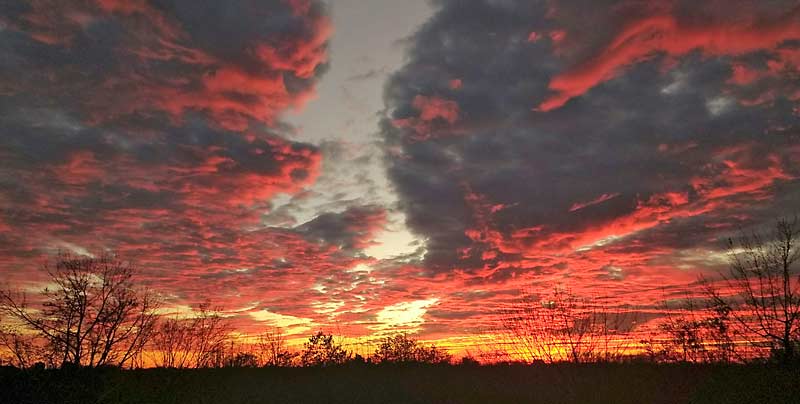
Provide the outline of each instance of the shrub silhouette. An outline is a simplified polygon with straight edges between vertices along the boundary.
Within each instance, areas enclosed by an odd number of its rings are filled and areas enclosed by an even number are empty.
[[[375,361],[386,363],[429,363],[433,364],[448,363],[451,358],[450,354],[434,345],[426,346],[419,343],[405,334],[398,334],[398,335],[387,337],[375,351],[374,355]]]
[[[302,366],[327,366],[344,364],[351,359],[351,353],[335,342],[332,334],[327,334],[321,331],[309,337],[308,341],[304,345],[304,349],[301,355],[301,362]]]
[[[226,358],[223,364],[223,367],[244,368],[253,368],[258,367],[259,363],[257,356],[253,354],[245,352],[241,352],[233,354]]]

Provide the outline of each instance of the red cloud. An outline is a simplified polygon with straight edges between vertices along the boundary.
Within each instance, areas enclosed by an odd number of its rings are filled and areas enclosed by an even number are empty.
[[[314,94],[314,77],[319,66],[327,62],[327,43],[332,31],[329,17],[311,12],[310,1],[292,1],[288,3],[297,15],[304,33],[272,35],[252,38],[239,59],[219,55],[195,42],[174,17],[152,6],[146,1],[97,0],[93,3],[58,2],[54,10],[47,1],[31,0],[32,11],[18,21],[8,22],[13,29],[25,32],[40,41],[68,47],[73,38],[84,33],[86,21],[103,20],[119,24],[123,33],[112,51],[120,54],[120,71],[104,71],[102,77],[94,77],[107,92],[114,94],[113,101],[93,98],[86,101],[88,121],[99,124],[140,112],[165,111],[178,121],[188,112],[205,113],[222,128],[235,131],[245,131],[252,120],[271,126],[277,117],[288,108],[300,109]],[[284,80],[293,78],[305,81],[304,85],[288,90]],[[160,64],[154,61],[178,66],[160,70]],[[140,60],[129,60],[132,55]]]
[[[691,185],[702,198],[710,200],[722,199],[739,195],[747,195],[755,199],[768,199],[771,195],[768,191],[769,187],[776,181],[793,179],[795,178],[784,170],[780,157],[776,154],[768,154],[760,166],[752,164],[753,152],[748,146],[740,146],[735,148],[725,149],[717,153],[716,158],[721,161],[706,167],[708,173],[703,176],[697,176],[691,179]]]
[[[541,111],[549,111],[560,107],[572,98],[579,96],[593,87],[618,75],[624,67],[641,62],[661,53],[671,56],[682,56],[693,50],[700,50],[709,55],[739,55],[762,49],[770,49],[784,41],[800,37],[800,7],[779,19],[771,21],[752,21],[748,23],[728,24],[716,23],[700,24],[683,22],[670,15],[654,16],[631,22],[624,27],[605,48],[589,59],[552,78],[548,87],[557,93],[540,103],[537,109]]]
[[[69,157],[69,161],[62,165],[55,167],[53,172],[63,183],[71,185],[84,185],[94,180],[101,179],[104,175],[103,169],[100,163],[96,159],[93,153],[88,151],[80,151],[74,153]]]
[[[314,92],[313,86],[290,92],[285,85],[285,74],[304,79],[312,79],[318,66],[327,61],[326,43],[331,31],[328,18],[319,17],[308,22],[313,28],[314,35],[307,39],[288,39],[276,45],[263,43],[255,46],[255,53],[262,65],[258,72],[206,58],[202,52],[174,45],[163,49],[169,54],[178,53],[185,56],[187,62],[194,61],[206,66],[207,71],[200,77],[186,77],[170,86],[152,87],[137,95],[136,108],[146,109],[156,99],[157,105],[178,119],[191,110],[207,112],[222,128],[237,131],[247,130],[251,119],[271,125],[279,114],[288,108],[301,109]]]
[[[570,277],[579,272],[575,260],[585,258],[586,254],[598,255],[617,246],[631,246],[631,237],[647,230],[652,230],[677,220],[703,215],[717,216],[737,206],[743,200],[755,201],[772,198],[771,187],[778,181],[789,181],[795,178],[784,170],[781,158],[777,154],[768,155],[766,160],[756,158],[757,154],[752,145],[747,144],[717,151],[714,156],[715,163],[706,166],[707,172],[690,180],[688,185],[694,189],[695,196],[691,198],[687,191],[673,191],[653,194],[646,198],[637,198],[635,209],[607,220],[582,223],[580,227],[563,231],[547,226],[538,226],[518,229],[505,234],[493,227],[491,203],[484,197],[466,188],[465,200],[472,209],[475,226],[466,231],[465,235],[475,243],[484,245],[483,260],[492,261],[501,253],[520,257],[516,259],[503,258],[503,263],[494,263],[486,266],[516,267],[552,265],[555,257],[563,263],[570,263]],[[573,205],[577,210],[595,203],[599,203],[620,196],[615,194],[605,194],[590,202]],[[648,258],[668,253],[648,245]],[[606,258],[618,263],[626,258],[624,254],[609,254]],[[646,259],[640,259],[636,265],[643,266],[647,264]],[[709,224],[714,220],[708,216]],[[609,262],[600,260],[603,265]]]
[[[594,199],[590,201],[586,202],[576,202],[570,207],[569,212],[573,212],[584,208],[590,206],[598,204],[615,198],[619,196],[619,193],[605,193]]]
[[[16,72],[27,79],[3,82],[19,100],[19,109],[8,109],[9,117],[26,109],[54,111],[51,116],[40,116],[35,124],[19,123],[53,144],[35,144],[21,134],[3,145],[12,145],[10,154],[0,149],[4,168],[15,175],[13,194],[0,196],[0,274],[16,286],[37,281],[38,258],[59,248],[90,252],[112,249],[125,258],[137,260],[148,286],[170,296],[170,303],[194,304],[208,298],[230,309],[242,309],[255,304],[279,306],[288,301],[311,301],[315,284],[328,281],[351,285],[346,275],[334,275],[371,260],[358,255],[384,223],[384,211],[346,218],[348,230],[354,233],[353,248],[347,251],[334,244],[310,242],[297,229],[267,227],[262,218],[271,211],[270,201],[277,193],[296,194],[317,180],[322,156],[316,147],[279,138],[276,122],[287,109],[298,108],[313,94],[319,65],[326,63],[330,23],[317,2],[295,1],[265,11],[275,15],[281,26],[269,27],[270,19],[257,21],[256,26],[242,26],[241,40],[223,49],[190,29],[206,29],[179,19],[183,16],[145,1],[100,0],[87,2],[30,1],[30,11],[18,17],[9,28],[28,35],[20,35],[20,50],[29,45],[42,51],[18,53],[29,70]],[[101,41],[92,36],[111,28],[115,34]],[[94,31],[86,29],[97,20],[104,24]],[[51,65],[55,54],[65,65]],[[252,120],[262,124],[246,132]],[[47,85],[35,81],[47,76]]]
[[[95,0],[100,9],[105,12],[117,14],[128,17],[137,15],[143,17],[163,35],[167,38],[173,40],[182,35],[180,30],[174,22],[170,22],[163,14],[144,0]]]
[[[387,220],[387,212],[383,209],[354,210],[350,209],[344,216],[349,224],[347,231],[355,234],[354,247],[358,249],[365,249],[374,244],[374,239],[377,233],[385,228]]]
[[[269,144],[260,149],[264,155],[264,159],[273,158],[275,169],[265,172],[254,168],[244,167],[236,161],[210,150],[195,150],[191,152],[204,160],[204,164],[184,167],[178,166],[160,168],[165,172],[171,173],[172,177],[165,181],[164,186],[176,192],[186,195],[186,199],[200,206],[213,200],[231,205],[240,205],[249,206],[268,199],[278,192],[293,193],[314,182],[318,174],[322,156],[318,151],[308,148],[295,148],[287,142],[279,139],[272,139]]]
[[[442,119],[450,124],[454,123],[458,120],[459,112],[458,104],[453,101],[447,100],[437,97],[429,97],[418,95],[414,98],[412,106],[419,111],[419,119],[427,122],[432,121],[438,118]]]
[[[548,35],[553,42],[557,44],[564,40],[566,36],[566,32],[562,30],[553,30],[555,31],[551,31]]]
[[[309,22],[314,26],[314,34],[311,38],[299,40],[295,39],[285,41],[276,46],[271,44],[261,44],[256,47],[256,54],[264,64],[274,70],[288,71],[300,78],[312,78],[317,67],[327,61],[327,53],[326,44],[333,30],[329,19],[321,17]]]
[[[411,128],[414,132],[413,140],[424,140],[429,138],[434,127],[451,126],[459,120],[460,110],[458,104],[454,101],[449,100],[434,96],[430,96],[416,95],[412,102],[412,107],[419,112],[417,117],[401,119],[396,119],[392,121],[393,125],[398,128]]]
[[[746,85],[751,83],[759,79],[761,75],[758,71],[749,69],[746,65],[740,64],[734,64],[732,70],[732,75],[729,82],[739,85]]]
[[[749,106],[764,104],[773,101],[781,95],[791,101],[800,101],[800,85],[791,78],[797,75],[800,68],[800,50],[788,48],[772,51],[765,66],[750,66],[743,61],[735,62],[732,68],[732,74],[728,82],[732,87],[731,91],[739,100],[742,105]]]
[[[224,128],[236,131],[243,131],[248,129],[248,119],[255,119],[271,125],[277,113],[293,105],[296,101],[295,96],[288,93],[282,77],[277,73],[256,75],[233,67],[227,67],[205,74],[201,79],[203,87],[198,90],[184,90],[177,88],[154,89],[152,97],[143,97],[142,102],[152,101],[154,97],[158,100],[158,104],[176,118],[180,118],[188,110],[207,111],[218,124]]]
[[[303,15],[308,14],[311,8],[311,0],[285,0],[285,2],[291,6],[293,10],[295,15]]]

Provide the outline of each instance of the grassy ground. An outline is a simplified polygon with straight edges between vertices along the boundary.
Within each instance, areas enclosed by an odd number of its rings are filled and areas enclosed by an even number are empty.
[[[472,367],[468,366],[349,366],[338,368],[300,369],[218,369],[184,370],[156,369],[129,371],[106,369],[61,371],[0,369],[0,403],[314,403],[632,403],[800,403],[800,371],[761,366],[662,365],[642,364],[594,364],[586,365]]]

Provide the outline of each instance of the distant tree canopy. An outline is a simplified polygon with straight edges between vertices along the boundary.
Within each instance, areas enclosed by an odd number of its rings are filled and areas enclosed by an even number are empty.
[[[156,323],[156,310],[158,302],[154,295],[136,286],[134,276],[137,268],[109,253],[94,257],[78,256],[61,252],[53,263],[46,263],[43,268],[48,276],[48,286],[41,291],[35,300],[35,306],[30,306],[24,293],[7,290],[0,291],[0,312],[16,321],[22,328],[4,329],[1,341],[15,356],[20,367],[30,366],[32,361],[48,363],[52,366],[67,364],[78,366],[126,365],[137,357],[151,337]]]
[[[405,334],[398,334],[398,335],[387,337],[376,350],[373,357],[376,361],[384,363],[429,363],[436,364],[449,362],[451,358],[450,354],[434,345],[426,346],[419,343]]]
[[[327,334],[321,331],[309,337],[308,341],[304,345],[304,349],[301,355],[301,364],[304,366],[327,366],[344,364],[352,358],[352,353],[344,349],[340,344],[336,343],[332,334]]]

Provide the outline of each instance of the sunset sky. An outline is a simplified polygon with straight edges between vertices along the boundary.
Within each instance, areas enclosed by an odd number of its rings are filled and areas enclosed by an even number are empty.
[[[525,291],[536,293],[558,286],[652,320],[664,300],[681,298],[697,289],[697,279],[726,267],[725,239],[740,230],[762,228],[781,216],[800,214],[800,7],[796,0],[709,1],[575,0],[13,0],[0,2],[0,280],[30,292],[45,286],[41,264],[59,250],[91,255],[109,250],[137,264],[147,287],[164,295],[164,311],[187,313],[204,300],[221,307],[241,334],[252,334],[276,325],[299,337],[320,329],[364,339],[404,330],[419,338],[457,347],[495,327],[498,311]]]

